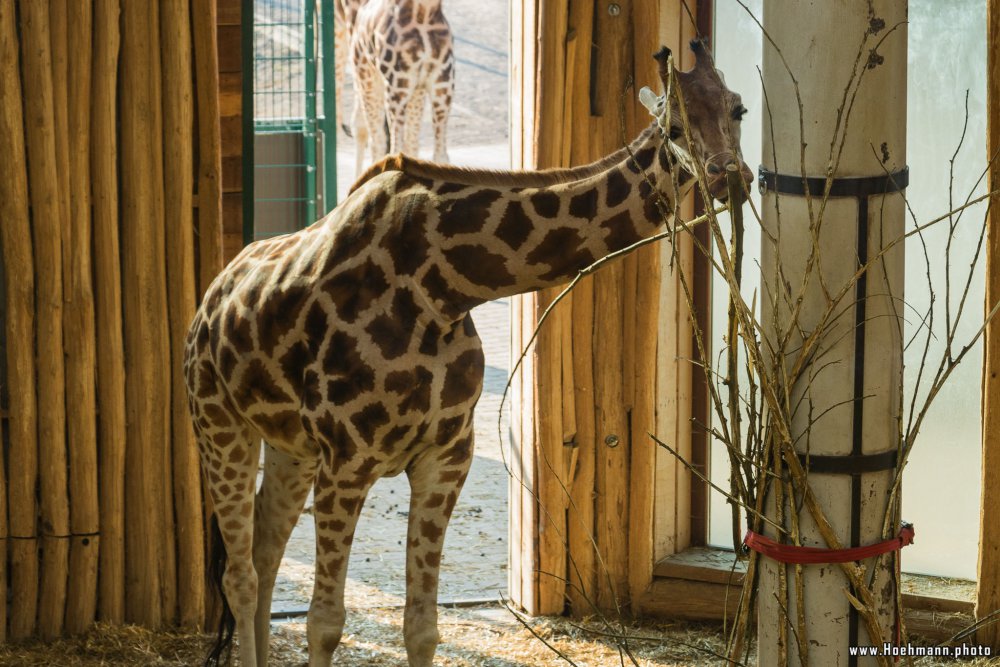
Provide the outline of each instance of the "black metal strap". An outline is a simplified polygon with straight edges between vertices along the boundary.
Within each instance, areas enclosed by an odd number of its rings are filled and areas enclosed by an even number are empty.
[[[799,452],[799,458],[803,466],[810,473],[852,475],[877,472],[895,469],[897,464],[897,450],[891,450],[874,454],[822,455],[811,455]]]
[[[905,167],[894,173],[868,177],[844,177],[831,179],[829,197],[852,197],[857,198],[898,192],[908,187],[909,177],[908,167]],[[827,185],[827,177],[806,177],[805,184],[801,175],[779,174],[760,166],[758,183],[761,193],[772,192],[783,194],[805,196],[807,186],[809,194],[815,196],[823,196]]]

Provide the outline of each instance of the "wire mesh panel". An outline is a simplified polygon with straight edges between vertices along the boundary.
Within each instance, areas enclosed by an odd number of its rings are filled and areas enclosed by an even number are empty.
[[[333,62],[325,67],[323,54],[332,54],[333,29],[327,17],[333,14],[327,7],[319,8],[317,0],[254,0],[253,42],[254,62],[253,82],[255,153],[254,203],[255,219],[254,239],[284,234],[307,226],[334,206],[336,194],[335,132],[320,129],[336,128],[335,103],[325,105],[331,110],[330,119],[324,118],[324,82],[329,77],[330,101],[333,94]],[[319,0],[328,6],[329,0]]]

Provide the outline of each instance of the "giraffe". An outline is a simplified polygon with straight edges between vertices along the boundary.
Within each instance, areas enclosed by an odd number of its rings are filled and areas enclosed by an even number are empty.
[[[250,244],[212,283],[195,317],[186,342],[185,377],[202,464],[214,503],[217,570],[230,612],[211,660],[216,660],[236,629],[244,667],[267,664],[270,602],[275,575],[285,544],[312,487],[317,541],[314,589],[306,625],[310,667],[329,666],[346,618],[343,599],[348,557],[356,523],[369,489],[377,478],[406,473],[411,488],[406,545],[406,600],[403,631],[409,666],[430,667],[438,641],[436,599],[443,542],[449,518],[469,469],[473,452],[473,410],[482,389],[485,357],[470,314],[472,307],[493,299],[564,283],[596,259],[655,233],[673,214],[674,202],[692,186],[696,160],[705,167],[711,196],[725,198],[725,166],[737,164],[748,186],[752,178],[739,149],[740,97],[727,89],[702,43],[692,42],[697,65],[673,78],[683,91],[691,136],[681,131],[675,96],[640,95],[657,119],[628,146],[586,167],[529,172],[467,170],[393,155],[370,168],[339,207],[307,230]],[[665,47],[657,55],[661,81],[666,85],[672,63]],[[262,486],[254,495],[262,445],[265,459]]]
[[[420,125],[427,96],[430,100],[434,132],[434,162],[448,163],[447,144],[447,125],[454,89],[454,59],[452,34],[440,0],[368,0],[357,13],[351,44],[351,56],[356,92],[354,123],[356,133],[356,172],[359,176],[363,167],[365,146],[369,145],[373,162],[387,153],[403,152],[417,157]]]
[[[344,89],[350,54],[350,44],[357,13],[365,0],[334,0],[334,54],[336,102],[336,113],[338,121],[346,135],[350,137],[352,133],[344,108]]]

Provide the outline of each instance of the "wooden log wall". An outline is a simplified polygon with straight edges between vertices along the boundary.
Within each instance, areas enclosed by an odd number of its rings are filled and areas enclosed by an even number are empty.
[[[0,640],[81,632],[96,620],[196,628],[205,620],[205,507],[181,369],[184,337],[203,289],[223,265],[223,223],[228,215],[239,221],[241,131],[228,136],[224,128],[241,121],[240,70],[220,72],[219,41],[223,33],[239,32],[241,0],[84,0],[0,0],[0,233],[2,375],[0,379],[0,463],[0,541],[0,588],[10,605],[0,604]]]
[[[546,323],[515,386],[512,429],[513,482],[511,489],[511,596],[530,613],[592,613],[593,603],[605,610],[627,605],[650,585],[657,539],[683,548],[690,522],[680,521],[684,508],[674,501],[690,492],[689,476],[657,453],[647,434],[668,429],[679,433],[678,418],[687,426],[691,400],[680,406],[675,392],[689,365],[690,330],[675,279],[662,272],[664,248],[648,247],[584,280]],[[618,149],[651,121],[637,100],[639,86],[659,87],[652,55],[662,43],[687,59],[686,40],[696,32],[679,0],[629,0],[613,3],[571,3],[566,0],[521,0],[512,5],[512,155],[515,166],[534,168],[581,165]],[[540,315],[559,290],[548,290],[514,300],[513,350],[521,351]],[[667,480],[670,498],[654,498],[656,475]],[[679,246],[680,261],[691,262],[690,243]],[[656,503],[670,502],[669,511]]]

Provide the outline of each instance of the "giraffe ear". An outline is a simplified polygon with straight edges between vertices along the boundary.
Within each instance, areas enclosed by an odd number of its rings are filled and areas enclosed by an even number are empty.
[[[639,98],[640,102],[653,116],[657,116],[659,101],[659,97],[648,87],[643,87],[639,92]]]

